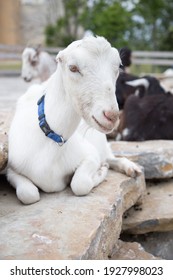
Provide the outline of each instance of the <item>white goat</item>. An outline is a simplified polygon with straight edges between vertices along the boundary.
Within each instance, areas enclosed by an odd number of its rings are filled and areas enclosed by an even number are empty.
[[[34,85],[19,99],[15,115],[9,133],[9,146],[8,179],[15,188],[18,199],[25,204],[36,203],[40,198],[38,187],[46,192],[53,192],[62,191],[69,183],[75,195],[86,195],[96,186],[104,180],[107,174],[108,168],[108,164],[115,169],[126,173],[127,175],[134,176],[141,172],[140,168],[134,163],[124,158],[114,158],[114,157],[107,143],[105,133],[111,132],[115,126],[118,126],[119,120],[119,111],[117,101],[115,95],[115,82],[119,73],[120,58],[117,50],[110,45],[103,37],[88,37],[82,40],[75,41],[57,55],[58,66],[56,72],[52,75],[48,81],[39,85]],[[37,101],[41,98],[39,104],[37,109]],[[80,123],[82,117],[85,120]],[[40,126],[39,125],[38,116],[39,114]]]
[[[22,54],[22,72],[21,74],[23,79],[27,82],[29,82],[34,79],[38,79],[42,82],[48,79],[53,72],[55,72],[56,68],[56,61],[46,52],[42,51],[41,52],[39,48],[36,49],[32,48],[25,48]]]

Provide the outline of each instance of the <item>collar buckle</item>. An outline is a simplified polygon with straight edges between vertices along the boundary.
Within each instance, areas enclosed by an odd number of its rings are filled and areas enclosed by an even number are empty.
[[[64,139],[60,134],[61,142],[56,143],[60,146],[60,147],[64,145],[66,141]]]

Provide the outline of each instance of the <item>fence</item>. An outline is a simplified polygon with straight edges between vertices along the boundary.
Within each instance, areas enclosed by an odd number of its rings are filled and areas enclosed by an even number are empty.
[[[157,66],[164,66],[167,68],[173,66],[173,52],[150,51],[133,51],[132,54],[132,65],[136,67],[137,71],[136,72],[140,73],[141,71],[141,65],[150,65],[150,71],[151,69],[153,73]],[[0,63],[3,61],[21,61],[21,54],[25,47],[23,46],[18,45],[14,46],[0,44]],[[62,49],[60,48],[51,48],[43,47],[42,49],[48,52],[53,56],[54,56]]]
[[[173,66],[173,52],[169,52],[153,51],[134,51],[133,53],[132,60],[133,64],[138,65],[143,65],[145,64],[150,65],[167,66]]]
[[[21,60],[21,55],[25,47],[26,46],[17,45],[11,46],[13,45],[8,45],[0,44],[0,61],[11,60]],[[41,49],[50,53],[52,56],[58,53],[62,48],[56,48],[42,47]]]

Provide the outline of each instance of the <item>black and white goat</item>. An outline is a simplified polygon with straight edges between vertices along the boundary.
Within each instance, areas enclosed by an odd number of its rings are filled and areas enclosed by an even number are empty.
[[[165,93],[165,91],[161,85],[160,86],[159,80],[154,77],[149,76],[145,76],[140,78],[136,76],[123,72],[119,74],[119,76],[116,83],[116,95],[120,110],[121,109],[123,109],[127,99],[128,99],[130,95],[134,95],[134,94],[140,97],[142,97],[145,95],[156,95],[161,93],[161,94]]]
[[[138,96],[133,95],[128,98],[125,104],[123,112],[122,111],[121,122],[119,128],[119,133],[117,139],[118,140],[135,141],[154,140],[158,139],[173,140],[173,128],[172,130],[173,122],[173,95],[169,93],[164,94],[152,95],[147,95],[142,98]]]

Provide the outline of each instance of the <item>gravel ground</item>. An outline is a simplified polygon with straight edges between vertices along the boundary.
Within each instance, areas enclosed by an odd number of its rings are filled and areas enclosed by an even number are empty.
[[[21,77],[0,77],[0,110],[5,110],[14,109],[16,101],[22,94],[24,94],[27,89],[31,84],[32,83],[27,83],[23,81]]]

